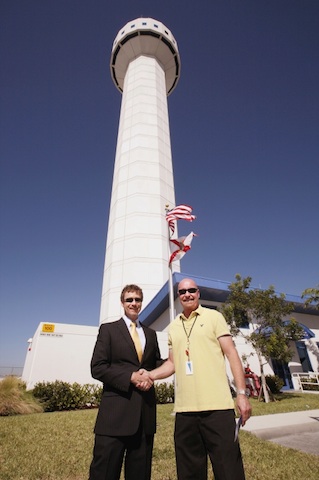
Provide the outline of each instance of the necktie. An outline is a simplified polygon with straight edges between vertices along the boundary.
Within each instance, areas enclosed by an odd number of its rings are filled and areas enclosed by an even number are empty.
[[[139,361],[141,361],[143,353],[142,350],[141,342],[137,331],[136,328],[136,324],[135,322],[131,322],[130,326],[131,330],[131,334],[135,347],[138,357]]]

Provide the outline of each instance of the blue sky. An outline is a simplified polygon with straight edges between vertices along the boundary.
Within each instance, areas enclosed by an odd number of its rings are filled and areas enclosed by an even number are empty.
[[[121,97],[110,79],[109,66],[112,43],[118,31],[129,21],[141,16],[154,18],[164,23],[172,32],[178,42],[182,66],[179,84],[168,100],[177,204],[188,203],[198,218],[193,224],[179,221],[180,234],[193,230],[199,235],[193,241],[191,250],[181,261],[182,272],[231,282],[237,273],[252,277],[254,286],[265,288],[272,284],[281,293],[300,295],[305,288],[319,284],[318,238],[319,172],[319,0],[264,0],[134,1],[110,2],[99,0],[2,0],[1,5],[1,59],[0,284],[0,366],[23,366],[27,343],[41,321],[93,325],[98,325],[108,215]]]

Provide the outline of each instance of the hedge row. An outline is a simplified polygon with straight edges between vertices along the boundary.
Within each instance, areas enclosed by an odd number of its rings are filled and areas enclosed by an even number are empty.
[[[154,385],[155,388],[156,400],[158,404],[173,403],[174,401],[174,384],[172,383],[167,383],[163,382]]]
[[[56,381],[54,382],[44,382],[36,384],[32,392],[34,397],[38,399],[46,412],[84,409],[97,407],[100,403],[102,394],[102,386],[90,384],[81,385],[77,383],[72,384],[61,381]],[[173,384],[163,383],[155,384],[156,401],[161,404],[175,401],[174,400],[174,388]]]
[[[34,397],[38,399],[46,412],[92,408],[98,406],[101,400],[102,390],[101,386],[90,384],[81,385],[77,383],[72,384],[61,381],[56,381],[54,382],[44,382],[36,384],[32,392]]]
[[[32,392],[34,397],[38,399],[46,412],[83,409],[98,407],[100,403],[102,394],[102,386],[90,384],[81,385],[77,383],[72,384],[61,381],[45,382],[36,384]],[[158,404],[174,403],[174,384],[162,382],[155,385],[156,400]],[[278,393],[283,385],[283,381],[276,375],[269,375],[265,378],[272,393]]]

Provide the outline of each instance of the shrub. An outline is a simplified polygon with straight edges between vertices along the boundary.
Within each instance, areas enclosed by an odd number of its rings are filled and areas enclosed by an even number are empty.
[[[162,404],[174,402],[174,387],[173,383],[171,383],[162,382],[154,385],[155,389],[156,399],[157,404]]]
[[[271,392],[271,393],[276,394],[274,393],[279,393],[284,384],[284,382],[279,376],[275,375],[266,375],[266,382]]]
[[[68,382],[58,381],[53,382],[44,382],[36,384],[33,390],[33,394],[43,405],[45,411],[50,412],[54,411],[71,410],[95,407],[100,403],[102,392],[102,386],[86,384],[84,386],[77,383],[69,384]]]
[[[38,413],[43,412],[42,408],[29,392],[27,392],[25,383],[16,377],[12,376],[6,376],[0,383],[0,416],[6,416],[20,414]]]

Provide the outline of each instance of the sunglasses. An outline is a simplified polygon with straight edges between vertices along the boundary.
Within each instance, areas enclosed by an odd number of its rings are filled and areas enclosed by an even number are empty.
[[[178,290],[179,295],[183,295],[187,293],[185,292],[188,292],[192,294],[197,292],[198,290],[198,288],[191,288],[187,289],[182,289]]]
[[[134,301],[137,303],[141,303],[142,301],[142,299],[138,297],[136,298],[129,297],[129,298],[124,299],[124,302],[128,303],[132,303]]]

